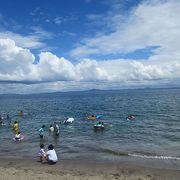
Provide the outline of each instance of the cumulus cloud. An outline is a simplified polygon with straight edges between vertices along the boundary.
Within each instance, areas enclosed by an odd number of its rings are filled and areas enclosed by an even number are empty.
[[[75,65],[70,62],[64,58],[60,58],[53,54],[49,52],[44,52],[40,53],[39,58],[39,62],[36,64],[34,64],[35,58],[33,54],[27,49],[22,48],[17,46],[13,40],[7,39],[0,39],[0,59],[1,63],[0,76],[0,81],[31,81],[35,82],[46,81],[101,81],[110,80],[109,75],[103,67],[96,61],[86,59]]]
[[[68,81],[73,80],[75,79],[75,75],[74,68],[73,64],[64,58],[63,57],[61,58],[58,57],[49,52],[43,52],[38,56],[40,57],[40,61],[39,62],[36,66],[38,69],[39,76],[40,76],[42,80],[50,81],[54,81],[58,80],[63,81]]]
[[[39,59],[38,63],[34,63],[36,57],[27,49],[22,48],[16,45],[14,41],[10,39],[0,39],[0,61],[1,65],[0,70],[0,80],[3,81],[30,81],[34,82],[55,81],[88,81],[107,80],[107,74],[103,68],[99,67],[98,62],[89,60],[84,60],[76,65],[73,64],[69,61],[62,57],[60,58],[53,54],[49,52],[41,52],[39,55]]]
[[[10,80],[11,81],[20,81],[25,79],[29,80],[31,79],[32,71],[31,66],[35,59],[34,55],[27,49],[24,49],[20,47],[16,46],[14,41],[9,39],[0,39],[0,65],[1,63],[0,70],[0,80],[6,81]],[[29,76],[26,75],[29,74]]]
[[[52,89],[57,90],[58,87],[65,90],[69,87],[72,87],[76,89],[86,88],[89,87],[89,89],[93,87],[96,88],[106,88],[109,86],[110,90],[113,87],[121,88],[124,87],[136,87],[140,85],[143,87],[146,86],[159,84],[159,82],[164,83],[176,80],[176,81],[180,80],[180,62],[175,60],[171,61],[166,61],[162,63],[153,59],[149,61],[145,60],[140,61],[119,59],[115,60],[98,61],[90,59],[82,59],[78,64],[73,64],[68,60],[62,57],[60,58],[50,52],[41,52],[39,55],[39,62],[34,64],[35,56],[27,49],[22,48],[16,45],[14,41],[9,39],[0,39],[0,82],[26,82],[29,88],[29,84],[33,84],[44,83],[52,82],[51,86],[48,86],[41,91],[44,91],[48,89],[52,92]],[[34,87],[38,87],[41,85],[31,85]],[[69,86],[65,88],[65,84]],[[81,84],[82,82],[83,86]]]

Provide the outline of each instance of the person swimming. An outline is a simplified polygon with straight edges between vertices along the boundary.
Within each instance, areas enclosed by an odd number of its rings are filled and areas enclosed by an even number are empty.
[[[13,139],[15,141],[20,141],[24,139],[24,137],[21,133],[20,131],[16,133]]]
[[[130,120],[135,120],[135,116],[134,115],[130,115],[125,119]]]
[[[20,130],[16,135],[15,133],[15,140],[20,140],[22,138]]]
[[[102,130],[100,131],[104,130],[105,127],[103,122],[101,121],[98,122],[94,125],[94,129],[95,131]]]
[[[20,116],[23,116],[24,114],[23,110],[22,112],[21,110],[19,113]]]

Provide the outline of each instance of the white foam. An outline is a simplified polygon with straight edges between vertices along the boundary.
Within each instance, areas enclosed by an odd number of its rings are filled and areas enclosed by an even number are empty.
[[[180,160],[180,157],[166,156],[151,156],[145,155],[131,154],[132,153],[128,154],[130,156],[142,158],[155,159],[159,159],[172,160]]]

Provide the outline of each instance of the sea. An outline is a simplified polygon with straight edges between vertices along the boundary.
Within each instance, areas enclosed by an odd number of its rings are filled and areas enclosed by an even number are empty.
[[[27,158],[36,159],[40,144],[44,143],[46,151],[49,144],[53,144],[60,160],[88,160],[117,162],[127,164],[136,164],[145,166],[180,169],[180,89],[153,89],[107,90],[95,90],[75,92],[66,92],[22,95],[12,94],[8,94],[0,95],[0,115],[4,117],[4,121],[5,125],[0,125],[0,158],[15,158],[22,159]],[[9,122],[19,121],[20,130],[25,138],[20,142],[13,141],[13,133]],[[92,114],[97,115],[104,115],[98,120],[104,122],[105,128],[103,131],[94,131],[94,124],[98,121],[88,120],[87,117]],[[59,123],[60,129],[60,137],[55,137],[48,132],[49,126],[55,122]],[[43,125],[45,125],[44,139],[40,140],[38,130]],[[74,118],[73,124],[65,124],[61,123],[68,117]],[[135,116],[135,120],[126,120],[129,113]],[[25,112],[23,116],[18,113],[21,111]],[[6,119],[6,115],[9,115],[10,119]]]

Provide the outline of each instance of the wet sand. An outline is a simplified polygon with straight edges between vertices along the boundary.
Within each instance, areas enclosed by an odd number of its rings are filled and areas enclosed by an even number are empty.
[[[48,179],[57,180],[105,180],[147,180],[180,180],[180,170],[170,170],[166,169],[150,168],[137,166],[127,165],[123,165],[119,163],[101,162],[88,161],[76,160],[61,160],[55,165],[42,164],[36,160],[14,159],[0,159],[0,179],[5,180],[33,180],[37,179],[50,180]]]

